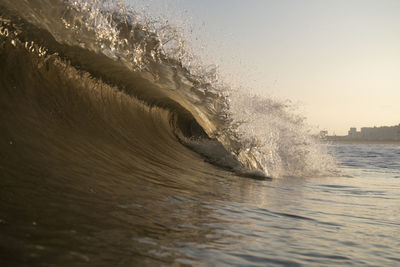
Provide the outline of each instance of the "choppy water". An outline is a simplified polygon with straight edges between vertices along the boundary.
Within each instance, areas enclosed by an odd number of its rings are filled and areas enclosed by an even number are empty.
[[[292,113],[287,105],[271,99],[253,96],[245,89],[239,92],[218,79],[216,70],[211,71],[193,59],[182,44],[182,39],[172,26],[156,20],[151,21],[127,6],[106,1],[69,1],[47,0],[17,1],[0,0],[0,262],[2,266],[110,266],[187,264],[192,265],[305,265],[314,264],[395,265],[399,263],[399,153],[399,145],[318,145],[309,135],[302,118]]]

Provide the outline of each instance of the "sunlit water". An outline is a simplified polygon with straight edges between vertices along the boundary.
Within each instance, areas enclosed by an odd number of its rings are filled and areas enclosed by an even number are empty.
[[[399,177],[400,147],[396,145],[330,145],[330,149],[341,163],[344,177],[311,178],[290,178],[261,181],[236,176],[220,171],[211,179],[204,180],[193,178],[198,186],[186,191],[182,185],[165,183],[158,185],[148,180],[129,185],[124,191],[117,183],[110,188],[116,190],[115,194],[103,191],[99,185],[85,185],[79,190],[73,185],[63,186],[64,190],[54,191],[49,188],[38,187],[36,192],[22,189],[33,185],[20,185],[19,191],[2,188],[1,200],[2,260],[8,265],[31,264],[47,265],[51,264],[68,266],[75,265],[160,265],[176,263],[189,264],[249,266],[284,265],[366,265],[395,266],[400,263],[399,249],[400,245],[400,192]],[[17,200],[25,201],[22,206]]]
[[[183,263],[196,264],[196,263],[252,266],[279,265],[328,265],[333,264],[394,266],[400,263],[400,183],[400,147],[396,145],[331,145],[330,149],[341,163],[344,177],[335,177],[314,179],[308,178],[275,179],[271,181],[257,181],[246,179],[235,181],[221,181],[220,187],[224,194],[206,198],[177,195],[170,195],[159,201],[160,207],[170,212],[167,223],[163,224],[177,239],[171,240],[168,233],[167,240],[159,236],[135,238],[138,246],[146,247],[148,253],[161,260],[171,260]],[[146,206],[140,208],[133,204],[126,209],[137,210],[146,209]]]
[[[186,264],[191,265],[261,266],[272,265],[400,265],[399,247],[400,175],[400,146],[396,145],[320,145],[311,138],[301,116],[292,113],[289,105],[264,97],[254,96],[245,88],[238,92],[218,81],[218,72],[201,66],[188,55],[176,30],[166,22],[146,20],[137,12],[112,1],[0,0],[0,266],[129,266]],[[324,147],[340,163],[338,169]]]
[[[317,179],[277,179],[266,182],[248,180],[242,181],[241,190],[229,184],[223,185],[230,199],[215,198],[209,201],[182,198],[171,196],[167,203],[195,210],[197,220],[183,224],[182,228],[197,229],[199,233],[204,233],[203,240],[194,238],[189,242],[179,242],[180,248],[163,247],[161,251],[178,251],[193,259],[177,259],[177,261],[192,263],[197,261],[209,264],[254,265],[264,266],[268,264],[287,265],[307,265],[312,264],[321,265],[338,264],[394,266],[400,263],[400,183],[400,147],[396,145],[331,145],[330,149],[342,164],[342,171],[348,177],[336,177]],[[156,239],[144,239],[156,243]]]

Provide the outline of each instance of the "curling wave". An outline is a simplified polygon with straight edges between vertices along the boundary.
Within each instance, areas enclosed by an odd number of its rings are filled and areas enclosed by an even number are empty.
[[[176,175],[187,172],[198,170],[201,159],[237,173],[258,177],[267,176],[301,176],[325,174],[332,169],[330,158],[319,150],[308,134],[301,119],[290,114],[285,105],[272,100],[255,98],[232,90],[218,80],[216,70],[208,71],[192,61],[173,27],[155,20],[147,21],[140,19],[140,14],[120,3],[116,4],[106,1],[68,1],[46,0],[21,1],[1,0],[0,5],[1,115],[3,142],[2,157],[10,160],[7,164],[13,164],[13,146],[19,146],[19,153],[25,162],[41,160],[41,164],[57,165],[56,161],[73,165],[73,158],[79,156],[80,160],[86,155],[87,167],[106,159],[117,168],[130,168],[131,172],[146,173],[168,173]]]

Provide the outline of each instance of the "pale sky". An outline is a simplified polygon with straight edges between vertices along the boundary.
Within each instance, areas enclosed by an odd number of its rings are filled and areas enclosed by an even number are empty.
[[[249,79],[249,85],[268,94],[299,103],[310,124],[337,134],[346,134],[349,127],[396,125],[400,123],[400,0],[280,0],[273,1],[263,0],[153,0],[154,3],[170,14],[184,14],[180,19],[187,17],[189,23],[193,24],[194,34],[200,38],[198,42],[205,45],[209,56],[214,57],[222,70],[242,73],[244,79]]]

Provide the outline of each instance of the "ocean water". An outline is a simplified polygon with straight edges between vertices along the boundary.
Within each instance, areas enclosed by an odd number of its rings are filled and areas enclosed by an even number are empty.
[[[0,266],[141,266],[198,265],[222,266],[315,265],[375,265],[395,266],[400,264],[400,217],[400,145],[320,144],[311,137],[304,119],[293,111],[288,103],[252,94],[249,88],[238,88],[219,78],[217,69],[204,65],[185,45],[185,36],[166,21],[150,17],[121,2],[105,1],[84,1],[34,0],[30,1],[0,0]]]

